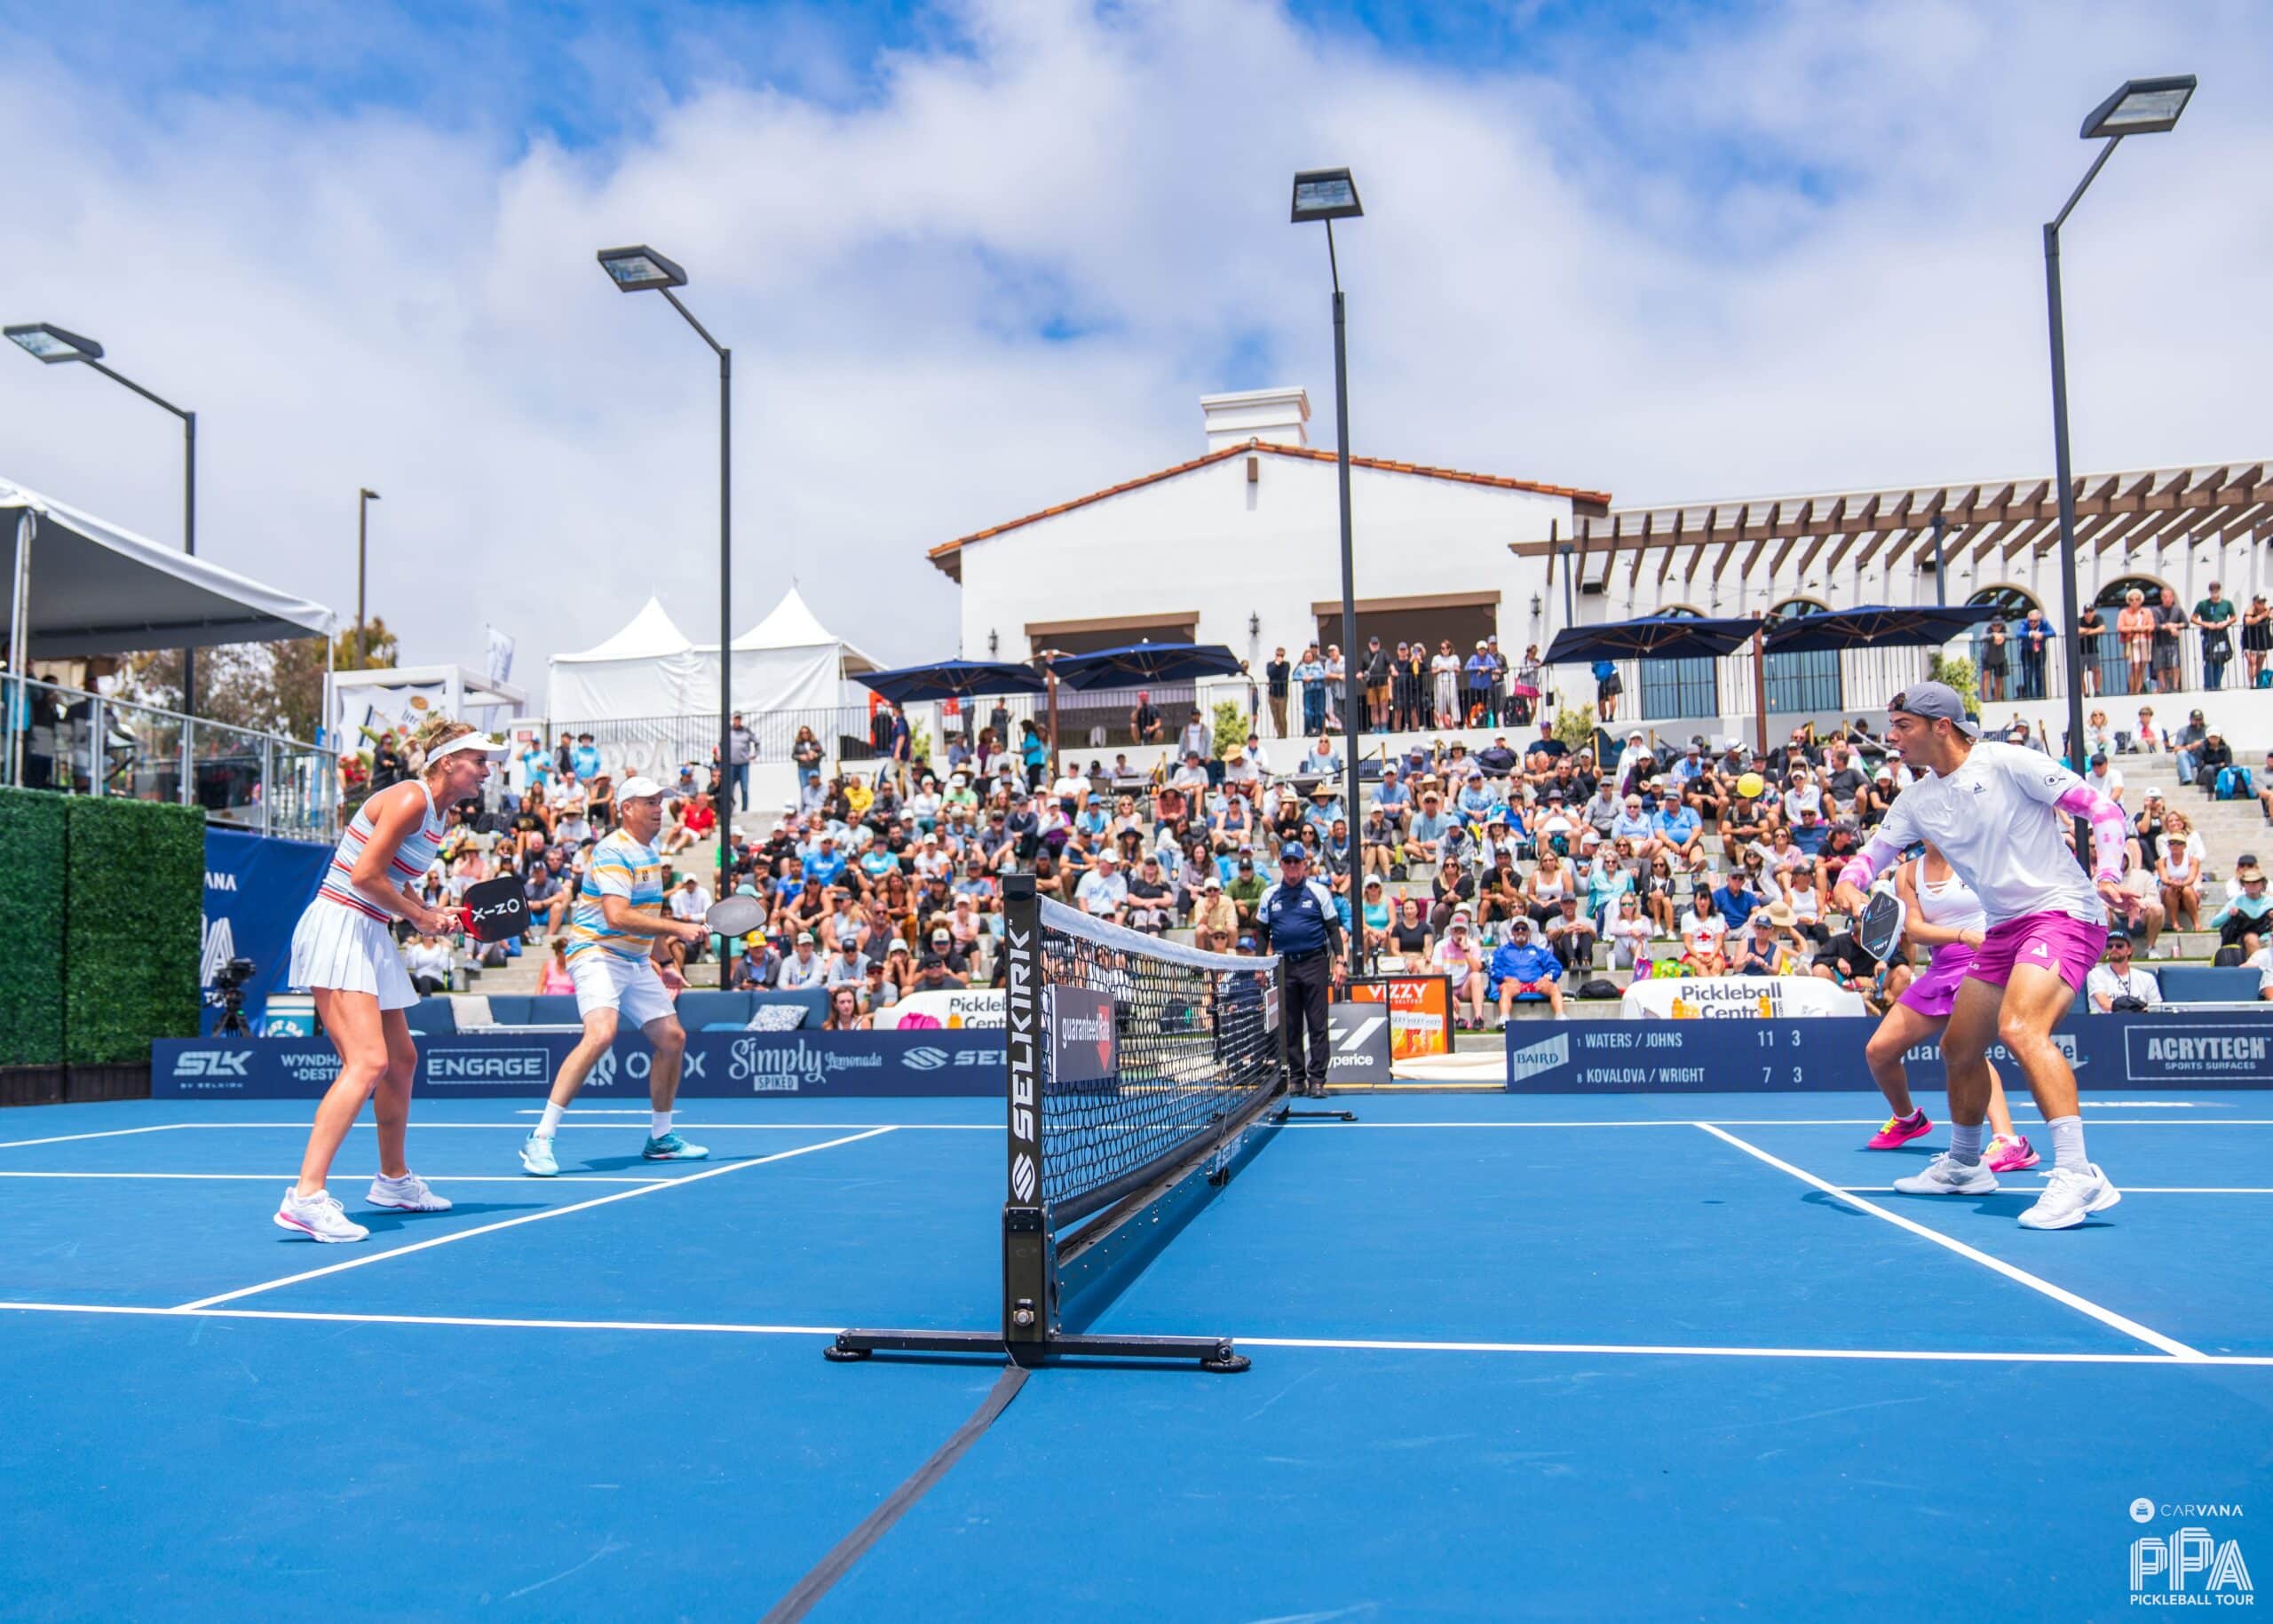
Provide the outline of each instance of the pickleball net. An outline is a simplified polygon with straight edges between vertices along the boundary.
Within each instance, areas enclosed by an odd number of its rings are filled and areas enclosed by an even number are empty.
[[[1277,1125],[1287,1076],[1278,958],[1210,954],[1107,923],[1036,896],[1031,875],[1005,876],[1006,1142],[1002,1325],[999,1333],[846,1330],[828,1351],[833,1359],[859,1359],[874,1351],[1004,1352],[1020,1365],[1073,1354],[1197,1359],[1211,1370],[1246,1367],[1226,1337],[1099,1336],[1084,1329],[1267,1139]]]

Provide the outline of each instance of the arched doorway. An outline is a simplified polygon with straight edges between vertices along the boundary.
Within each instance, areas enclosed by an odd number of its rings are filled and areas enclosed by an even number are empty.
[[[2093,599],[2109,630],[2102,636],[2097,663],[2097,693],[2120,695],[2133,692],[2128,664],[2115,630],[2119,614],[2133,590],[2140,592],[2147,607],[2157,606],[2166,582],[2143,574],[2128,574],[2109,582],[2102,587]],[[2187,640],[2182,638],[2182,652]]]
[[[1826,650],[1804,653],[1769,654],[1766,657],[1767,708],[1770,715],[1819,712],[1836,714],[1844,709],[1839,651]],[[1764,617],[1770,626],[1785,618],[1824,612],[1829,606],[1812,599],[1796,598],[1777,604]]]
[[[1656,721],[1715,717],[1721,712],[1716,677],[1716,661],[1708,657],[1648,659],[1639,661],[1640,719]],[[1683,605],[1657,610],[1659,615],[1700,619],[1699,611]]]
[[[1976,590],[1967,600],[1968,606],[1994,607],[2003,617],[2007,637],[2001,671],[1986,663],[1990,643],[1987,623],[1973,628],[1968,638],[1968,654],[1976,672],[1976,696],[1984,702],[2045,697],[2039,673],[2032,667],[2025,666],[2021,654],[2021,629],[2030,610],[2043,608],[2035,596],[2018,586],[2000,585]]]

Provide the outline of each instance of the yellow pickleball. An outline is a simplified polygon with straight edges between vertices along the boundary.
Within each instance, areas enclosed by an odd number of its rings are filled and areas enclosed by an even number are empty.
[[[1746,772],[1738,778],[1737,787],[1738,795],[1745,798],[1757,798],[1764,793],[1766,787],[1764,779],[1757,772]]]

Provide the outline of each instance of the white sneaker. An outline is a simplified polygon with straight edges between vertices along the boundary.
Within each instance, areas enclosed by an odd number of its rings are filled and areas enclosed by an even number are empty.
[[[1902,1192],[1921,1195],[1980,1195],[1994,1193],[2000,1187],[1994,1175],[1983,1161],[1960,1165],[1949,1152],[1936,1154],[1920,1173],[1895,1179],[1892,1188]]]
[[[453,1204],[448,1199],[434,1192],[424,1180],[414,1173],[408,1173],[400,1180],[376,1176],[367,1195],[367,1204],[397,1210],[424,1212],[440,1212],[451,1210]]]
[[[279,1227],[305,1235],[320,1242],[335,1243],[360,1241],[368,1239],[368,1230],[347,1219],[337,1200],[326,1190],[308,1198],[298,1196],[294,1186],[288,1186],[282,1202],[272,1219]]]
[[[2024,1227],[2043,1230],[2063,1229],[2080,1225],[2087,1216],[2109,1209],[2120,1201],[2121,1195],[2095,1163],[2081,1170],[2055,1168],[2047,1178],[2047,1188],[2038,1202],[2019,1216],[2018,1222]]]

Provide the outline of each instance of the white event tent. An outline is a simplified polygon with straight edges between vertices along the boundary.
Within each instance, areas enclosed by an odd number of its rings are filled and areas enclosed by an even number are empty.
[[[656,598],[651,598],[629,623],[590,650],[552,657],[548,677],[548,714],[554,724],[713,715],[718,698],[717,646],[690,642]],[[878,669],[874,661],[823,626],[793,586],[761,622],[732,643],[732,700],[736,709],[750,715],[833,709],[847,702],[843,682],[857,674]],[[865,703],[865,689],[849,702]]]

